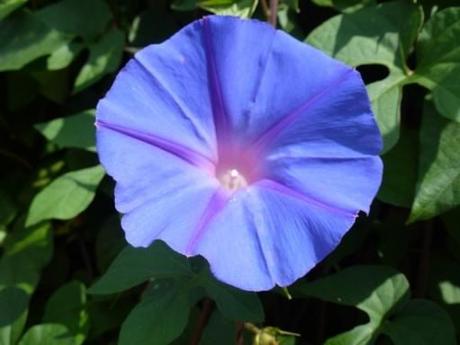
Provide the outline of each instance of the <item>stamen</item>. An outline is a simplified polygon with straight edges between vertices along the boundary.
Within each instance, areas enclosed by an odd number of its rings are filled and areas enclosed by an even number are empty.
[[[234,192],[240,189],[248,186],[248,183],[245,177],[236,169],[230,169],[220,176],[219,179],[223,187],[232,192]]]

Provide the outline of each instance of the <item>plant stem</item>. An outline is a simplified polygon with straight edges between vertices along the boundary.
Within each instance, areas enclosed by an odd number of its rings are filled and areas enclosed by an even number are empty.
[[[415,297],[420,298],[424,298],[427,292],[429,275],[430,265],[431,246],[432,242],[433,222],[429,221],[424,224],[422,239],[422,246],[420,254],[418,271],[416,288],[414,293]]]
[[[213,311],[214,305],[213,301],[209,299],[204,299],[202,308],[190,340],[190,345],[197,345],[199,344],[205,328]]]
[[[277,25],[278,1],[280,0],[270,0],[269,22],[275,29]]]

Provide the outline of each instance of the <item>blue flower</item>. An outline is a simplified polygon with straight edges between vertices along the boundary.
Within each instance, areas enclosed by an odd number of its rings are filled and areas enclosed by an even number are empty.
[[[276,285],[287,286],[306,273],[334,249],[355,221],[360,210],[367,212],[381,182],[382,164],[378,154],[381,149],[381,138],[372,113],[364,84],[358,72],[262,22],[225,17],[210,16],[189,25],[162,44],[149,46],[137,53],[118,75],[112,87],[97,107],[97,148],[101,162],[116,182],[115,201],[117,210],[123,214],[122,223],[128,243],[137,247],[146,247],[156,240],[163,240],[176,251],[188,256],[202,255],[209,261],[212,272],[221,281],[246,290],[267,290]]]

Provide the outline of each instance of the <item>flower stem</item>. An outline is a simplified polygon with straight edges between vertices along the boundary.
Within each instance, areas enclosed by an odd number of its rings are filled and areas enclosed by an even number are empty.
[[[213,311],[214,305],[213,301],[209,299],[205,299],[203,302],[203,305],[200,313],[190,340],[190,345],[197,345],[199,344],[205,328]]]
[[[278,0],[270,0],[270,5],[269,18],[268,20],[271,25],[276,28],[277,24],[278,3],[280,1]]]

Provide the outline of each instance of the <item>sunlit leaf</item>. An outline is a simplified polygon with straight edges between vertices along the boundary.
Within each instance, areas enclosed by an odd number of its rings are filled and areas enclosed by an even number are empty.
[[[62,148],[79,148],[86,149],[91,151],[95,151],[95,128],[94,124],[95,120],[94,115],[94,110],[88,110],[80,113],[65,117],[56,119],[45,123],[37,124],[35,127],[50,141]]]
[[[108,32],[98,41],[89,45],[90,54],[87,63],[82,68],[75,81],[74,88],[74,92],[78,92],[93,84],[107,74],[115,71],[119,66],[121,59],[124,46],[125,37],[123,32],[117,29],[113,29]]]
[[[71,38],[54,29],[49,27],[34,15],[28,12],[23,12],[16,15],[12,16],[0,22],[0,42],[2,42],[0,46],[0,71],[12,70],[16,70],[21,68],[30,62],[42,56],[49,55],[69,40]]]
[[[74,217],[86,209],[93,199],[97,188],[104,175],[104,170],[99,166],[93,167],[67,173],[59,177],[37,194],[31,204],[28,214],[26,224],[32,225],[46,219],[69,219]]]
[[[2,0],[0,3],[0,21],[7,17],[9,14],[26,3],[29,0]]]
[[[430,102],[425,102],[424,111],[420,136],[420,147],[419,170],[415,198],[410,217],[410,221],[422,220],[431,218],[460,204],[460,123],[454,121],[450,121],[440,116]]]

